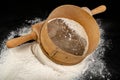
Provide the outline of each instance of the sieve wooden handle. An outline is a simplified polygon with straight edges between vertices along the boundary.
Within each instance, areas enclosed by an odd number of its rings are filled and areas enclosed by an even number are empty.
[[[12,48],[20,45],[30,40],[36,40],[37,38],[37,36],[35,32],[31,32],[30,34],[16,38],[12,39],[7,41],[6,44],[8,48]]]
[[[100,5],[102,6],[99,6],[96,8],[92,10],[91,11],[92,15],[94,15],[104,12],[106,10],[106,6],[104,5]]]

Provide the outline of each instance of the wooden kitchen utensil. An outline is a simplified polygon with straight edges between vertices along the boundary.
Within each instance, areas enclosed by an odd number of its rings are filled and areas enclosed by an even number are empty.
[[[9,40],[6,43],[7,47],[10,48],[15,47],[24,43],[30,40],[36,40],[39,44],[43,51],[46,56],[56,63],[64,65],[71,65],[79,63],[88,55],[94,51],[97,47],[99,43],[100,35],[99,27],[96,21],[92,15],[94,15],[105,11],[106,9],[107,8],[103,5],[100,6],[92,10],[90,10],[86,7],[82,7],[82,8],[78,6],[72,5],[63,5],[58,7],[53,10],[45,21],[38,23],[34,24],[32,27],[32,32],[30,34],[16,38]],[[54,44],[54,42],[53,42],[48,34],[48,24],[49,20],[53,19],[55,18],[65,18],[73,20],[77,22],[82,25],[82,26],[85,30],[87,34],[88,38],[89,45],[88,48],[87,52],[83,55],[82,56],[70,54],[70,53],[63,50]]]

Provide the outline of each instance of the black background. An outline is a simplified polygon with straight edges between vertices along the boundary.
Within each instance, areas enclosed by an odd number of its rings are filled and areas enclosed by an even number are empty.
[[[36,0],[23,1],[15,0],[17,1],[8,0],[10,1],[5,1],[0,3],[0,43],[2,43],[2,42],[6,37],[11,30],[15,30],[15,29],[20,26],[17,26],[25,22],[26,18],[27,20],[32,19],[36,17],[42,18],[43,20],[46,19],[49,14],[52,10],[58,6],[65,4],[71,4],[76,5],[82,7],[82,6],[86,6],[92,9],[102,4],[106,5],[107,7],[107,8],[106,12],[99,14],[94,16],[94,18],[99,18],[103,20],[103,24],[107,26],[104,26],[104,29],[106,33],[105,36],[106,36],[106,40],[109,39],[110,39],[112,43],[111,48],[110,50],[106,51],[104,59],[106,63],[106,65],[108,69],[112,74],[111,80],[120,80],[120,51],[119,53],[120,47],[120,26],[119,22],[120,14],[119,9],[120,11],[119,5],[120,5],[118,1],[120,0],[113,1],[111,0],[44,0],[34,1]]]

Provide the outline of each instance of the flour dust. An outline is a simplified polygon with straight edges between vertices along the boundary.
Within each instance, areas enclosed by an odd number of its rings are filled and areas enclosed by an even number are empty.
[[[0,80],[97,80],[110,80],[109,76],[111,75],[109,71],[108,71],[106,67],[106,63],[102,59],[104,56],[106,48],[109,47],[109,43],[106,43],[104,39],[104,34],[105,34],[103,29],[100,29],[101,35],[100,43],[97,49],[90,55],[85,58],[81,63],[71,66],[64,66],[56,64],[47,58],[42,52],[39,46],[35,41],[30,43],[27,43],[15,48],[10,49],[6,48],[5,41],[12,38],[16,35],[23,35],[27,34],[31,32],[31,26],[24,26],[24,27],[19,29],[15,31],[10,32],[7,39],[3,41],[1,53],[0,58]],[[33,19],[35,20],[26,20],[26,22],[33,24],[41,21],[41,19],[37,18]],[[32,50],[34,50],[34,52],[39,52],[41,57],[41,60],[38,60],[33,53]],[[105,25],[101,25],[101,23],[100,22],[100,26],[103,26]],[[103,21],[99,20],[97,21],[101,22]]]

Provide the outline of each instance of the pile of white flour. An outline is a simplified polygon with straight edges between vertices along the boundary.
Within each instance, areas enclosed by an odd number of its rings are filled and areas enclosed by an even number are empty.
[[[105,51],[105,47],[104,46],[106,45],[102,36],[103,32],[101,29],[101,39],[100,44],[98,47],[92,54],[87,57],[80,63],[76,65],[70,66],[64,66],[56,64],[47,58],[42,52],[39,46],[36,42],[28,43],[27,43],[15,48],[7,49],[5,45],[3,43],[3,47],[1,51],[0,60],[0,80],[88,80],[92,79],[95,77],[100,77],[101,79],[105,79],[106,77],[110,75],[110,74],[107,70],[104,62],[101,58],[103,57]],[[22,35],[27,34],[30,32],[30,28],[32,28],[28,26],[20,29],[17,30],[19,31],[12,31],[9,36],[8,39],[14,37],[16,33],[17,34]],[[39,62],[38,59],[34,56],[34,52],[39,52],[41,57],[41,59]],[[40,19],[34,19],[36,20],[31,20],[27,22],[34,23],[40,21]],[[89,77],[86,77],[87,76]]]

